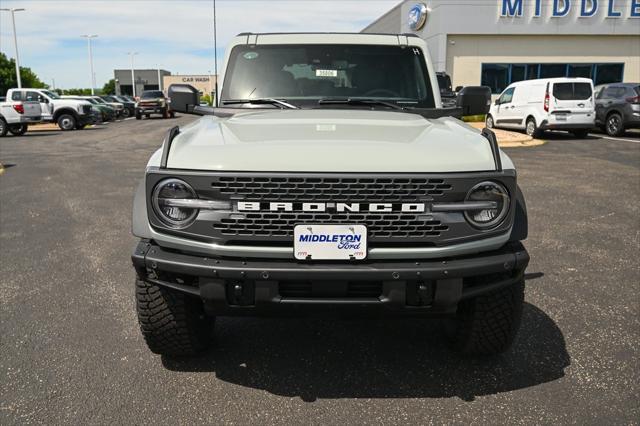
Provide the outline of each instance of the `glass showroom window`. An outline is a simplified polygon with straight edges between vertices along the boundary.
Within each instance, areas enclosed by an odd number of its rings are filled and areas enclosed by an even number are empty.
[[[620,63],[572,63],[568,64],[556,63],[543,63],[539,64],[482,64],[482,69],[481,84],[491,87],[493,93],[496,94],[500,93],[509,85],[514,82],[540,78],[569,77],[579,77],[590,78],[594,81],[594,85],[618,82],[623,81],[624,69],[624,64]]]

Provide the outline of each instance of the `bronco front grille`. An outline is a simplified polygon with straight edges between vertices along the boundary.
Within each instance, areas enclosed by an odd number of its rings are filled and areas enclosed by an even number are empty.
[[[416,238],[437,237],[450,228],[431,217],[419,214],[393,214],[389,213],[381,214],[364,212],[358,213],[303,213],[281,212],[255,212],[243,214],[244,218],[224,218],[218,223],[214,223],[213,227],[225,236],[264,237],[293,237],[294,226],[300,224],[316,224],[320,223],[337,224],[362,224],[366,225],[370,237],[405,238]]]
[[[446,192],[452,190],[452,186],[443,179],[429,178],[395,177],[315,177],[296,176],[292,177],[264,176],[218,176],[211,183],[212,188],[227,197],[252,201],[311,201],[320,202],[324,201],[349,202],[409,202],[430,199],[441,196]]]

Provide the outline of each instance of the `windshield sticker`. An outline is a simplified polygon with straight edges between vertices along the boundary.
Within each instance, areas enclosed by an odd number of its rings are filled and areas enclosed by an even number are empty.
[[[245,53],[244,53],[243,57],[248,60],[256,59],[259,55],[257,52],[247,52]]]
[[[315,73],[316,76],[319,77],[337,77],[337,70],[333,70],[317,69]]]

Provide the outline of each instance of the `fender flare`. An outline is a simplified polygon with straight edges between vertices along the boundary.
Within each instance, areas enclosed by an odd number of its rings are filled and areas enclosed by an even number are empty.
[[[515,216],[509,240],[511,242],[524,241],[528,236],[528,219],[526,203],[524,196],[519,186],[517,186],[515,201]]]
[[[73,109],[69,107],[63,107],[54,112],[53,117],[52,117],[54,122],[58,122],[57,121],[61,114],[68,113],[74,116],[75,119],[78,120],[79,116],[78,112]]]
[[[146,198],[146,183],[145,178],[142,178],[138,185],[134,196],[132,218],[132,234],[140,238],[147,239],[152,238],[149,229]]]

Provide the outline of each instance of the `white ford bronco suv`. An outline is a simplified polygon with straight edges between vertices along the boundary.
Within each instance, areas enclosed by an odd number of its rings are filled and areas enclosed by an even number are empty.
[[[456,108],[442,109],[436,77],[424,40],[410,35],[324,34],[239,34],[227,50],[218,106],[201,107],[197,90],[188,85],[173,85],[168,89],[174,111],[204,115],[192,124],[169,130],[162,147],[151,157],[134,199],[133,232],[140,240],[133,253],[138,319],[147,344],[153,352],[169,356],[192,355],[208,346],[215,316],[252,315],[308,315],[312,314],[432,316],[442,318],[454,350],[477,354],[494,354],[508,349],[518,331],[524,299],[524,272],[530,258],[521,243],[527,236],[527,213],[512,161],[499,148],[491,130],[479,132],[452,116],[486,114],[490,101],[489,87],[465,87],[459,94]]]

